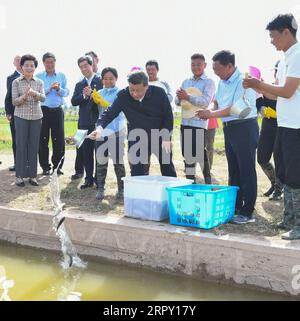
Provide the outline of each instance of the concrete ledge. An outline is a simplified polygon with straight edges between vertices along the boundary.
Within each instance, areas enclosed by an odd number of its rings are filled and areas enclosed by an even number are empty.
[[[300,290],[293,289],[293,280],[297,286],[297,280],[292,270],[296,266],[300,266],[300,241],[288,242],[273,238],[261,238],[248,236],[230,235],[218,236],[202,230],[194,230],[162,223],[140,221],[111,215],[87,215],[67,213],[66,226],[79,254],[104,258],[110,260],[143,266],[158,270],[187,275],[194,278],[210,280],[228,284],[233,284],[300,297]],[[43,249],[60,250],[60,244],[52,228],[52,214],[48,213],[23,211],[0,207],[0,240],[8,241],[15,244],[26,245]]]

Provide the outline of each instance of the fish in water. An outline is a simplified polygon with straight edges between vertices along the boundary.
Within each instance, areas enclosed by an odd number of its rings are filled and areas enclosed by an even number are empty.
[[[73,258],[70,254],[69,256],[70,260],[69,266],[70,268],[73,264]]]
[[[56,231],[58,231],[60,227],[65,220],[65,217],[63,217],[58,224]]]

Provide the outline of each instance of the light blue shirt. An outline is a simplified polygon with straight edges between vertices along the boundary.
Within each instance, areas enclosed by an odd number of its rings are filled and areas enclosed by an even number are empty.
[[[237,69],[228,80],[220,80],[215,98],[218,104],[218,109],[222,110],[232,106],[243,97],[245,88],[244,90],[242,83],[243,81],[243,74]],[[245,119],[253,118],[257,117],[256,98],[256,92],[251,89],[247,89],[245,96],[248,100],[252,109],[251,113]],[[229,116],[227,117],[223,117],[221,121],[226,122],[239,119],[238,116]],[[247,106],[242,100],[240,105],[239,101],[239,106],[247,108]]]
[[[64,97],[67,97],[69,94],[69,89],[67,89],[67,80],[64,74],[59,72],[52,75],[48,75],[46,71],[39,73],[35,76],[43,81],[45,90],[46,98],[45,102],[42,104],[50,108],[55,108],[64,105]],[[60,84],[60,89],[61,90],[57,91],[54,89],[50,89],[51,85],[55,82],[59,82]]]
[[[187,79],[183,82],[181,88],[186,89],[192,87],[194,87],[198,89],[202,92],[202,96],[190,96],[190,103],[195,106],[204,106],[208,107],[212,101],[214,97],[215,91],[215,85],[212,79],[208,78],[206,74],[204,74],[198,79],[193,78]],[[190,126],[194,127],[207,129],[208,125],[208,120],[202,120],[196,117],[188,119],[182,119],[182,125],[186,126]],[[175,103],[180,106],[180,103],[176,96]]]
[[[121,112],[104,130],[102,134],[102,137],[108,136],[114,133],[124,130],[126,125],[125,122],[125,116],[123,112]],[[119,90],[116,86],[112,88],[104,88],[98,91],[101,96],[112,105],[112,104],[117,97]],[[101,108],[103,107],[98,106],[99,110],[99,118],[100,120],[102,114],[106,109]]]

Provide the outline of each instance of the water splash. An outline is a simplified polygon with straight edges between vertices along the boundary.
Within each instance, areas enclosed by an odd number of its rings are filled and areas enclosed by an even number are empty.
[[[51,177],[50,184],[50,196],[54,210],[53,227],[56,234],[59,238],[61,244],[61,248],[63,255],[63,260],[61,263],[62,268],[65,269],[71,268],[73,266],[80,268],[86,268],[87,263],[82,261],[79,257],[77,253],[76,249],[72,243],[65,227],[64,221],[66,220],[63,210],[65,204],[61,202],[61,198],[60,194],[61,194],[59,181],[56,169]],[[60,162],[57,168],[59,168],[60,163],[63,161],[64,157],[63,157]]]
[[[3,301],[11,301],[11,300],[8,294],[9,288],[10,290],[13,286],[14,288],[14,282],[13,280],[9,280],[6,278],[6,274],[5,269],[3,266],[0,266],[0,290],[2,289],[3,291],[0,297],[0,302]]]
[[[62,286],[61,287],[59,295],[58,293],[57,301],[81,301],[81,297],[83,295],[79,292],[75,292],[75,289],[78,282],[81,278],[82,274],[82,269],[69,269],[64,271],[64,281]]]

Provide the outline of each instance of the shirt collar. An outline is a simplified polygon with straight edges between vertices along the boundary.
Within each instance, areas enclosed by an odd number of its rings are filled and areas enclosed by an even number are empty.
[[[87,81],[88,83],[90,81],[91,83],[94,77],[95,77],[95,73],[92,73],[94,74],[90,77],[92,78],[89,78],[89,79],[85,77],[85,78]]]
[[[206,74],[204,72],[200,77],[196,79],[194,75],[192,76],[191,80],[196,81],[201,80],[199,79],[203,80],[208,78]]]
[[[300,45],[300,43],[298,42],[292,46],[284,53],[286,58],[288,57],[297,50],[299,49]]]
[[[118,90],[118,87],[117,86],[110,88],[105,88],[104,86],[103,91],[108,92],[114,92]]]
[[[22,74],[20,76],[21,81],[22,80],[26,80],[25,76]],[[33,77],[34,78],[30,79],[36,81],[37,79],[34,75]]]
[[[239,78],[240,74],[240,71],[238,69],[237,67],[235,71],[228,80],[223,80],[223,82],[227,83],[231,83],[235,82],[236,79]]]
[[[50,76],[47,72],[48,71],[44,71],[44,75],[47,77],[52,77],[57,75],[56,70],[53,75]]]

